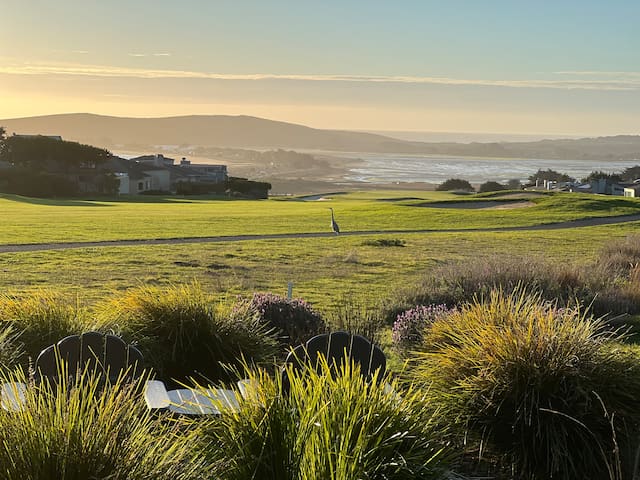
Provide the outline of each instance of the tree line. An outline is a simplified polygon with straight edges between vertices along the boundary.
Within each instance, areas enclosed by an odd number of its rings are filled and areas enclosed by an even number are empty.
[[[108,162],[112,155],[108,150],[78,143],[40,135],[28,136],[13,135],[8,137],[4,128],[0,126],[0,168],[0,188],[2,192],[29,196],[48,197],[76,196],[85,193],[115,194],[119,187],[119,181],[108,167]]]
[[[640,165],[636,165],[625,169],[619,173],[614,172],[610,173],[600,170],[591,172],[588,176],[581,179],[580,182],[584,184],[590,183],[597,180],[604,179],[614,183],[621,182],[632,182],[640,178]],[[528,177],[528,183],[524,186],[533,186],[544,181],[563,182],[576,182],[575,178],[563,173],[550,169],[545,170],[539,169],[536,173]],[[521,182],[517,179],[513,179],[504,184],[494,181],[489,181],[480,185],[478,189],[479,193],[506,190],[516,190],[522,188]],[[475,192],[475,188],[466,180],[462,179],[453,178],[447,180],[436,187],[436,191],[451,191],[453,190]]]

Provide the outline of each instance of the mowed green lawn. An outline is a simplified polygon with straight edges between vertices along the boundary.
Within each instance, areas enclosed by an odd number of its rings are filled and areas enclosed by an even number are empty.
[[[638,230],[640,222],[552,231],[395,233],[386,235],[341,236],[318,238],[257,240],[237,242],[159,245],[151,246],[117,246],[33,252],[0,253],[0,291],[20,293],[44,287],[51,287],[76,296],[81,302],[92,303],[124,289],[143,284],[167,284],[198,281],[210,292],[226,295],[249,294],[255,291],[271,291],[285,295],[288,281],[294,282],[294,295],[307,299],[325,312],[347,301],[373,307],[403,288],[409,288],[435,265],[448,261],[500,254],[545,256],[564,262],[586,264],[609,239],[623,237]],[[639,213],[640,203],[634,199],[580,195],[556,195],[535,199],[537,206],[510,210],[471,210],[420,207],[414,205],[436,201],[474,201],[475,197],[464,197],[432,192],[370,192],[361,194],[334,195],[323,201],[298,201],[292,200],[246,201],[139,199],[133,202],[77,201],[50,202],[12,197],[0,198],[1,221],[0,244],[207,236],[223,235],[330,231],[328,206],[333,207],[343,230],[387,230],[450,229],[534,224],[590,217]],[[375,239],[402,240],[404,247],[382,247],[369,244]]]
[[[559,194],[532,199],[536,206],[525,208],[498,210],[443,208],[425,208],[429,202],[462,202],[487,201],[485,197],[468,197],[436,192],[371,192],[361,194],[329,195],[322,201],[302,201],[295,199],[275,199],[260,201],[165,198],[148,197],[117,201],[91,200],[50,201],[7,195],[0,197],[0,244],[8,244],[218,236],[329,231],[330,207],[334,210],[342,231],[358,231],[477,228],[533,225],[585,218],[640,213],[640,200],[577,194]]]

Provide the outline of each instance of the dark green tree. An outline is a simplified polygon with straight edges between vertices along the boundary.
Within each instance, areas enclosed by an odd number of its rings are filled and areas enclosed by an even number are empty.
[[[554,170],[548,169],[544,171],[540,169],[534,174],[529,177],[529,182],[532,184],[536,184],[536,181],[541,181],[548,180],[546,181],[569,182],[575,180],[575,179],[566,174],[558,172]]]
[[[475,191],[471,184],[466,180],[453,178],[447,180],[441,184],[435,189],[438,191],[450,191],[454,190],[467,191],[471,192]]]
[[[119,186],[119,180],[108,168],[106,164],[111,155],[108,151],[100,148],[43,136],[13,136],[0,139],[0,159],[11,166],[0,171],[0,181],[4,192],[37,197],[56,197],[73,196],[89,191],[105,194],[116,194]]]
[[[0,160],[2,160],[2,154],[6,137],[6,131],[4,127],[0,126]]]
[[[20,136],[9,136],[2,141],[4,146],[0,160],[5,160],[15,167],[28,169],[36,171],[59,172],[66,172],[82,168],[94,168],[106,162],[112,156],[107,150],[74,142],[65,141],[43,136],[26,137]]]
[[[604,179],[613,182],[618,182],[622,181],[621,175],[614,173],[607,173],[603,171],[592,171],[589,175],[582,180],[583,183],[589,183],[596,180]]]
[[[626,181],[630,181],[630,182],[640,178],[640,165],[634,165],[636,166],[626,168],[622,173],[621,176],[622,180]]]
[[[480,193],[489,192],[501,191],[506,189],[507,188],[503,185],[497,182],[493,181],[488,181],[479,186],[479,191]]]
[[[521,183],[519,179],[510,179],[507,183],[507,189],[512,190],[520,190],[522,187]]]

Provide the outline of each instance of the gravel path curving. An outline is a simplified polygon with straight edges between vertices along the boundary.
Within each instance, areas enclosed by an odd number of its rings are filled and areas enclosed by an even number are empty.
[[[257,240],[308,238],[320,238],[335,237],[335,233],[327,232],[311,232],[308,233],[272,234],[199,237],[148,239],[100,241],[68,242],[28,244],[12,244],[0,245],[0,253],[24,252],[86,248],[156,245],[203,243],[234,242]],[[393,230],[381,230],[351,231],[341,232],[339,236],[346,236],[384,234],[433,233],[490,232],[513,231],[531,231],[564,229],[617,224],[640,221],[640,214],[619,216],[599,217],[554,223],[527,226],[441,229]]]

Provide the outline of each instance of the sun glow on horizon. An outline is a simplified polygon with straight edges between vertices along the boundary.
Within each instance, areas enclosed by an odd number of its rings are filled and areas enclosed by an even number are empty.
[[[584,0],[579,6],[499,2],[499,7],[466,0],[451,3],[408,0],[400,5],[371,1],[365,11],[355,2],[326,1],[321,8],[288,0],[281,2],[210,2],[186,0],[179,5],[168,1],[129,3],[121,0],[78,7],[77,2],[62,0],[51,5],[20,4],[4,11],[0,44],[14,46],[0,55],[0,119],[71,112],[90,112],[114,116],[153,117],[199,114],[249,115],[329,129],[410,131],[536,133],[579,135],[639,134],[640,76],[637,61],[639,3],[626,0],[612,0],[605,5],[594,0]]]

